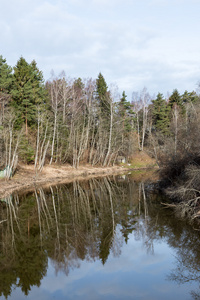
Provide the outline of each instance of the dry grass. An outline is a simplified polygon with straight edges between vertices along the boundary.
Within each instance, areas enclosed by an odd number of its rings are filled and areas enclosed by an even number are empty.
[[[123,173],[127,171],[127,169],[119,166],[109,167],[104,168],[100,167],[83,166],[75,169],[70,166],[60,166],[56,165],[50,166],[46,165],[41,173],[36,173],[33,165],[20,165],[16,173],[12,179],[7,181],[2,179],[0,182],[0,198],[3,198],[12,193],[16,191],[24,190],[33,188],[35,184],[40,185],[46,185],[58,183],[70,182],[74,180],[83,179],[87,179],[91,177],[98,176],[103,176]]]
[[[138,168],[148,168],[155,167],[157,164],[155,159],[150,157],[147,153],[143,151],[144,152],[140,151],[142,152],[137,152],[131,157],[131,161],[130,162],[131,166],[129,167],[137,169]]]
[[[6,181],[3,179],[0,180],[0,198],[3,198],[8,195],[16,191],[27,189],[31,189],[35,184],[40,185],[47,185],[55,183],[59,183],[70,182],[74,180],[83,179],[87,179],[91,177],[107,176],[108,175],[121,174],[132,169],[142,169],[150,167],[155,166],[155,161],[151,158],[145,153],[139,151],[132,159],[131,165],[124,164],[120,166],[106,167],[91,167],[91,165],[87,165],[81,166],[77,169],[75,169],[69,165],[50,165],[52,166],[46,165],[42,171],[43,172],[35,172],[33,165],[28,165],[20,164],[14,176],[11,180]],[[140,176],[144,176],[144,173],[139,176],[137,175],[140,179]]]

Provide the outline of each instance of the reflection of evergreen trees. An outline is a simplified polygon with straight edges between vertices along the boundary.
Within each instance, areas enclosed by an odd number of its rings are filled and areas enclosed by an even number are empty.
[[[1,206],[1,220],[8,220],[0,224],[1,237],[2,236],[0,247],[1,252],[0,293],[6,297],[11,294],[12,286],[19,286],[26,296],[33,285],[39,286],[41,280],[46,273],[48,256],[57,271],[61,270],[67,274],[69,273],[70,269],[79,267],[79,261],[84,259],[91,260],[100,259],[104,265],[111,251],[116,255],[120,253],[121,242],[117,242],[117,236],[115,233],[117,225],[121,223],[121,230],[126,238],[128,225],[131,221],[130,215],[133,205],[131,197],[131,190],[138,187],[131,181],[128,186],[126,181],[120,182],[107,178],[102,179],[93,179],[83,182],[75,182],[65,185],[51,187],[45,191],[41,188],[36,188],[34,192],[26,194],[20,197],[16,195],[7,199]]]
[[[76,182],[66,185],[55,186],[48,189],[36,188],[34,192],[21,196],[14,196],[1,203],[0,210],[0,218],[5,221],[0,224],[0,232],[1,236],[0,247],[0,295],[7,297],[11,294],[12,286],[18,286],[27,296],[32,286],[39,286],[42,278],[46,275],[48,256],[57,271],[62,271],[68,274],[71,269],[79,267],[81,260],[94,260],[99,259],[105,264],[111,252],[115,255],[120,255],[120,250],[124,242],[128,242],[129,234],[134,234],[136,239],[142,239],[147,250],[152,252],[155,241],[165,238],[170,246],[177,249],[177,262],[181,261],[183,269],[179,275],[180,265],[169,278],[183,283],[185,274],[190,274],[192,280],[199,280],[198,273],[200,264],[199,245],[199,234],[182,222],[173,217],[170,210],[160,208],[160,196],[151,192],[148,186],[142,183],[137,184],[130,178],[118,177],[112,178],[91,179],[88,181]]]
[[[12,286],[15,285],[21,288],[25,295],[27,295],[33,285],[40,286],[41,279],[45,276],[47,268],[47,258],[44,251],[41,247],[39,230],[34,216],[32,220],[31,232],[28,232],[29,224],[29,220],[27,216],[30,212],[27,205],[29,201],[29,196],[24,204],[22,201],[22,205],[19,208],[14,205],[16,199],[12,201],[12,205],[9,200],[5,211],[1,211],[2,215],[7,214],[7,221],[0,227],[1,233],[1,240],[0,249],[1,253],[0,260],[0,295],[4,295],[6,298],[11,294]]]

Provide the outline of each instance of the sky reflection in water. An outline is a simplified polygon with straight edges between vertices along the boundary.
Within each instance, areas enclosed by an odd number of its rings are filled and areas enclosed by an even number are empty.
[[[6,299],[31,299],[110,299],[198,299],[199,277],[199,234],[183,222],[177,221],[171,213],[162,209],[158,203],[158,195],[149,192],[148,186],[137,184],[130,178],[125,181],[118,181],[102,179],[87,183],[78,183],[45,191],[38,190],[34,193],[19,197],[18,208],[19,226],[23,225],[22,218],[27,224],[27,214],[30,221],[29,227],[29,242],[32,234],[37,241],[42,240],[42,256],[39,250],[40,245],[24,249],[30,251],[35,247],[36,254],[40,258],[40,262],[45,268],[41,268],[46,275],[41,276],[39,288],[33,283],[27,297],[22,290],[24,283],[16,287],[18,282],[13,280],[12,291]],[[18,236],[16,228],[14,251],[21,251],[23,243],[27,243],[27,237]],[[35,194],[41,202],[41,194],[45,195],[46,205],[45,212],[49,214],[49,224],[42,211],[42,206],[36,206]],[[3,255],[0,259],[2,269],[1,278],[6,270]],[[1,249],[5,249],[7,241],[4,235],[1,242]],[[5,204],[1,208],[1,217],[5,219],[5,211]],[[75,197],[77,201],[76,212],[72,211]],[[4,223],[3,231],[9,233],[8,224]],[[90,213],[83,209],[88,202]],[[14,252],[14,263],[20,257]],[[1,290],[1,300],[7,295]],[[21,229],[21,233],[27,233],[27,229]],[[48,255],[48,267],[44,260]],[[47,225],[45,219],[49,227],[49,236],[47,232]],[[181,269],[181,274],[186,274],[187,278],[179,274]],[[80,237],[74,240],[74,234]],[[22,244],[18,248],[18,239]],[[16,271],[16,267],[13,268],[12,274]],[[73,226],[70,222],[73,216]],[[103,244],[107,249],[101,249]],[[84,207],[80,204],[83,199]],[[97,200],[102,197],[102,202]],[[70,250],[66,250],[68,246]]]

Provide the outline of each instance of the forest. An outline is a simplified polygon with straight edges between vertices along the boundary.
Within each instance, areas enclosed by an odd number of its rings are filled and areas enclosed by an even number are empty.
[[[155,96],[151,96],[145,87],[140,91],[132,93],[132,98],[128,102],[125,90],[120,96],[116,85],[108,86],[104,77],[100,72],[96,79],[70,78],[63,72],[58,76],[52,73],[51,79],[45,82],[42,71],[38,69],[37,63],[33,60],[30,64],[21,56],[14,67],[8,65],[5,58],[0,55],[0,168],[4,174],[8,180],[14,173],[19,163],[32,164],[37,172],[41,172],[45,164],[69,164],[75,168],[82,164],[88,164],[92,166],[109,166],[123,161],[130,163],[136,152],[146,151],[150,156],[155,158],[161,174],[161,185],[176,202],[177,211],[181,206],[181,214],[185,216],[192,215],[193,220],[200,215],[199,204],[199,195],[200,173],[199,169],[200,157],[200,139],[199,135],[200,127],[200,94],[196,91],[186,91],[182,94],[176,89],[166,98],[160,93]]]

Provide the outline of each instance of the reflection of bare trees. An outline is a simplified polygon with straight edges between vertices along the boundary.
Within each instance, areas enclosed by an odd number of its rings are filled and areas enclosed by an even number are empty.
[[[3,218],[2,217],[1,223],[5,222],[6,224],[5,226],[4,224],[5,232],[2,233],[5,234],[7,236],[11,237],[11,244],[13,249],[15,242],[15,236],[17,228],[20,234],[20,228],[17,215],[18,207],[18,196],[14,196],[10,195],[4,199],[3,200],[4,203],[6,203],[6,213]]]
[[[190,226],[178,219],[174,218],[174,214],[172,211],[161,208],[158,199],[159,195],[149,192],[148,187],[146,190],[143,183],[141,183],[140,202],[141,208],[143,204],[143,217],[139,219],[136,225],[136,230],[134,232],[137,239],[143,240],[144,245],[148,252],[154,253],[154,243],[162,239],[165,239],[169,246],[175,249],[177,254],[176,257],[176,266],[167,277],[167,279],[182,284],[196,282],[200,285],[200,236],[198,231],[196,231]],[[191,296],[195,299],[200,299],[200,295],[198,291],[191,291]]]
[[[148,185],[143,183],[138,184],[126,177],[105,178],[99,179],[95,178],[81,182],[76,181],[68,185],[52,186],[45,190],[36,186],[34,192],[22,196],[14,195],[4,199],[0,207],[0,232],[1,236],[0,249],[2,256],[0,254],[0,266],[5,266],[7,285],[0,276],[0,294],[9,295],[13,284],[17,285],[17,278],[20,278],[20,285],[23,291],[27,294],[32,285],[38,285],[46,272],[48,256],[57,273],[61,271],[68,275],[70,270],[79,267],[81,260],[94,261],[99,259],[105,264],[111,252],[115,256],[119,256],[124,242],[128,242],[130,234],[134,234],[136,240],[142,240],[145,248],[150,254],[154,253],[154,242],[165,238],[170,246],[177,249],[177,265],[180,259],[180,264],[170,278],[180,283],[187,279],[199,281],[198,273],[200,264],[198,232],[192,233],[187,241],[187,226],[185,228],[169,215],[169,211],[160,209],[157,195],[150,192]],[[0,273],[5,274],[5,270],[0,267]],[[22,273],[21,268],[22,264],[26,272]]]
[[[199,234],[194,234],[191,230],[191,234],[190,231],[186,236],[185,232],[180,236],[179,240],[179,244],[177,249],[176,262],[176,266],[171,272],[168,276],[168,280],[174,281],[180,284],[190,283],[194,282],[198,283],[200,288],[200,261],[199,238]],[[200,299],[199,296],[200,298],[199,292],[195,291],[191,291],[191,294],[194,299]]]
[[[25,252],[38,257],[38,264],[41,258],[45,261],[39,263],[42,268],[46,266],[47,253],[55,268],[56,272],[61,270],[67,274],[71,269],[79,267],[81,259],[93,260],[100,259],[104,264],[112,250],[113,255],[120,255],[120,250],[123,244],[123,239],[128,237],[135,225],[137,198],[136,193],[131,197],[136,184],[130,182],[127,189],[127,181],[118,182],[115,178],[103,178],[101,179],[92,179],[86,182],[74,182],[68,185],[52,186],[45,190],[40,187],[35,187],[34,192],[21,196],[15,195],[7,197],[1,204],[1,218],[0,220],[1,242],[0,246],[3,254],[12,253],[13,260],[12,261],[13,266],[19,263],[19,257],[23,256]],[[24,288],[26,294],[29,287]]]

